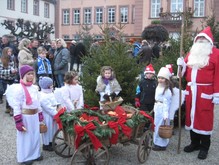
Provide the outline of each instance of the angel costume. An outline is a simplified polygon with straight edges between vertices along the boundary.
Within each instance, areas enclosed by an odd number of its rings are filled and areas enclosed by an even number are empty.
[[[44,145],[48,145],[52,143],[52,140],[54,135],[58,128],[57,129],[57,124],[54,120],[53,118],[57,113],[57,109],[58,101],[57,103],[54,93],[50,90],[52,89],[42,89],[42,91],[40,93],[40,103],[43,109],[43,111],[44,121],[48,129],[47,132],[42,134],[42,140]]]
[[[154,111],[154,115],[155,129],[153,138],[154,144],[161,147],[165,147],[168,145],[169,141],[169,139],[164,139],[159,136],[158,132],[160,125],[162,125],[165,119],[169,120],[169,113],[171,102],[172,97],[172,93],[171,93],[170,89],[165,89],[165,87],[158,84],[158,85],[155,92],[155,100]],[[164,89],[165,91],[164,93]]]
[[[66,85],[60,88],[56,88],[54,92],[55,96],[57,100],[61,105],[62,107],[66,107],[67,111],[68,112],[69,112],[76,109],[82,109],[84,106],[84,100],[82,86],[78,84],[74,85],[64,84]]]
[[[41,139],[40,134],[40,130],[39,125],[40,125],[38,113],[42,112],[42,109],[39,102],[38,91],[38,87],[34,85],[26,86],[32,100],[32,104],[28,105],[27,104],[24,90],[21,84],[13,84],[7,88],[6,95],[8,101],[10,106],[14,109],[14,116],[19,115],[21,115],[24,126],[26,129],[26,131],[18,131],[17,129],[17,159],[18,163],[25,162],[38,159],[41,155],[40,144]],[[25,110],[30,111],[28,112],[32,111],[32,113],[25,113]]]

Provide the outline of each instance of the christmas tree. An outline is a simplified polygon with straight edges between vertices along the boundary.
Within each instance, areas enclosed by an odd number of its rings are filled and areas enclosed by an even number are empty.
[[[109,32],[107,28],[103,30],[104,38],[99,45],[95,47],[95,50],[90,51],[89,55],[83,58],[82,60],[84,63],[82,70],[81,82],[84,89],[84,94],[85,104],[92,106],[99,106],[99,96],[96,92],[95,94],[96,82],[97,77],[100,75],[100,70],[102,66],[111,66],[114,70],[117,79],[122,89],[119,95],[124,99],[124,103],[133,103],[135,96],[135,91],[137,84],[136,78],[140,72],[143,67],[136,63],[136,59],[131,58],[128,54],[128,49],[131,47],[126,43],[122,42],[120,34],[115,37],[110,36]]]

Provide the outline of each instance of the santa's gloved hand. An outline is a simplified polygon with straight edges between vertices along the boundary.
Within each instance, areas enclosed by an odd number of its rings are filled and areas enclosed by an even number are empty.
[[[109,99],[109,95],[108,94],[104,94],[103,97],[106,101],[107,101],[111,100]]]
[[[219,97],[213,97],[213,99],[212,103],[216,104],[217,106],[219,103]]]
[[[38,113],[39,119],[39,120],[41,123],[44,119],[42,112],[40,112]]]
[[[115,92],[114,92],[110,94],[111,99],[114,100],[116,96],[117,96]]]
[[[135,98],[135,105],[138,109],[140,106],[140,102],[139,98]]]
[[[177,65],[180,66],[185,66],[185,62],[183,57],[179,57],[177,60]]]
[[[22,115],[20,114],[15,116],[14,115],[15,125],[16,123],[16,128],[17,130],[23,132],[21,131],[25,131],[25,129],[24,125],[22,121]]]

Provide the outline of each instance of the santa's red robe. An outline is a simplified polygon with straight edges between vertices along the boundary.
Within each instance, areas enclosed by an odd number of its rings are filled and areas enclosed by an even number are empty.
[[[219,50],[215,48],[212,49],[212,53],[210,56],[208,65],[198,70],[187,66],[186,68],[185,77],[187,81],[186,93],[186,129],[192,130],[197,133],[205,135],[209,135],[211,134],[213,129],[214,109],[214,104],[212,103],[213,97],[214,96],[219,96]],[[186,64],[187,63],[189,54],[188,54],[185,59]]]

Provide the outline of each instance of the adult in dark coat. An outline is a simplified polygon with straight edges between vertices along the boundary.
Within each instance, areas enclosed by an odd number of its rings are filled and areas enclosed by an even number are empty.
[[[86,55],[86,50],[85,45],[81,42],[80,42],[76,45],[75,49],[75,53],[76,57],[75,55],[76,59],[77,67],[77,72],[79,72],[79,68],[81,67],[82,61],[81,59]]]
[[[32,41],[31,39],[31,44],[30,49],[34,59],[36,60],[38,58],[38,54],[37,49],[39,46],[39,41],[37,39],[33,39]]]
[[[68,70],[68,62],[70,61],[69,58],[69,50],[65,47],[67,46],[64,40],[62,39],[57,39],[56,44],[57,44],[57,48],[54,55],[53,65],[54,69],[54,74],[57,85],[57,87],[61,87],[64,86],[64,76],[65,74]]]
[[[78,43],[74,40],[71,41],[70,52],[70,70],[72,70],[76,59],[75,55],[76,56],[75,52],[76,48],[76,43]]]
[[[142,63],[146,65],[150,64],[153,52],[152,49],[149,44],[146,40],[142,40],[142,46],[137,54],[138,57],[139,55],[139,63]]]

